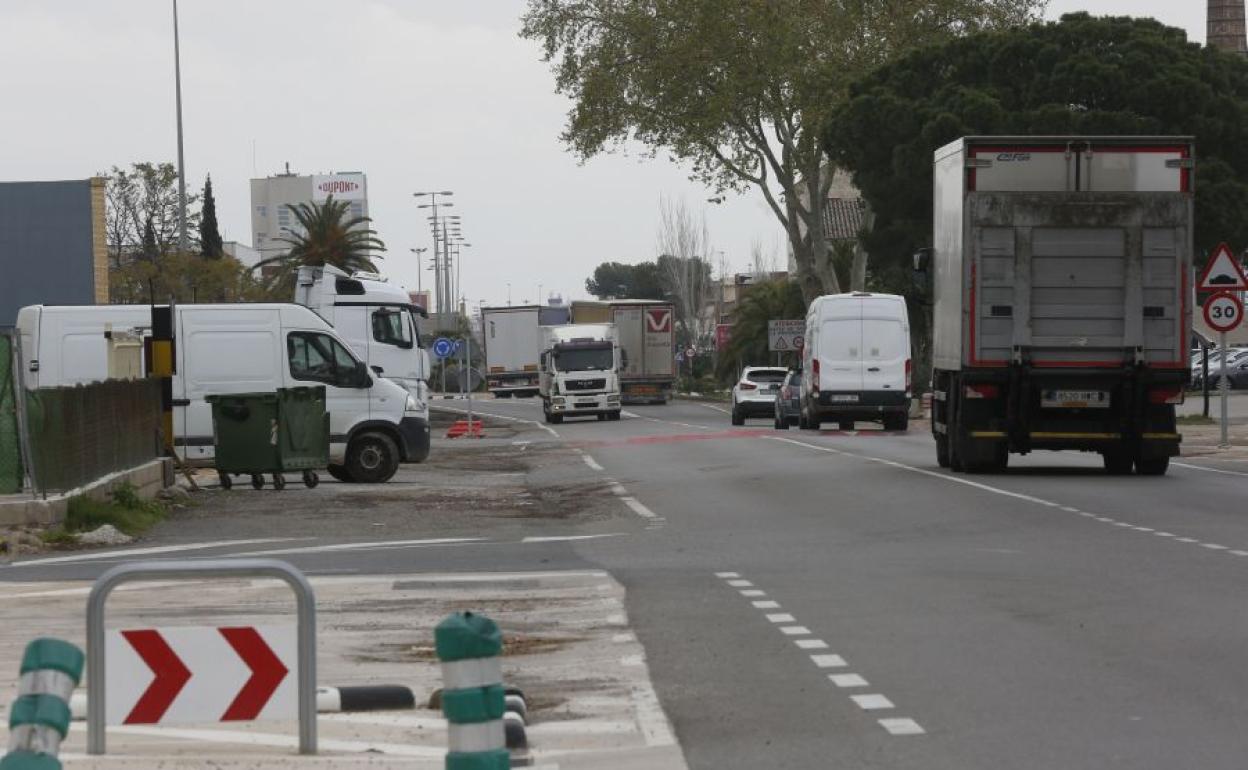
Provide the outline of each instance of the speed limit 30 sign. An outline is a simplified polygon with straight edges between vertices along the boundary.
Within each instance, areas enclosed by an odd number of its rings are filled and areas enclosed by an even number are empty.
[[[1226,292],[1220,292],[1209,298],[1203,306],[1204,319],[1209,326],[1216,331],[1225,333],[1233,331],[1240,325],[1244,312],[1244,306],[1238,297],[1234,294]]]

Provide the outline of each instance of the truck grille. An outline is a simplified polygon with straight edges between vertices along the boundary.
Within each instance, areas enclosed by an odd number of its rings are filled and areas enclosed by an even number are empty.
[[[565,387],[567,391],[582,391],[601,390],[606,388],[606,380],[605,379],[595,379],[569,380],[565,382]]]

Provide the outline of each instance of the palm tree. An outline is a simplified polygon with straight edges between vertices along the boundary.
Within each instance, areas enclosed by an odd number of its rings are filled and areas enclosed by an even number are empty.
[[[367,226],[372,220],[368,217],[349,217],[350,202],[334,200],[332,194],[321,204],[314,202],[294,204],[290,209],[298,223],[298,228],[276,239],[291,246],[287,253],[258,262],[252,269],[271,276],[269,283],[272,288],[292,286],[299,267],[332,265],[348,273],[362,270],[373,272],[377,270],[371,251],[385,251],[385,245],[377,236],[376,231]]]

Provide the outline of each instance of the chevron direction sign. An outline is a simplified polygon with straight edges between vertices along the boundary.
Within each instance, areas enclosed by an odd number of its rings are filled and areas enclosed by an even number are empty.
[[[264,719],[293,719],[297,717],[297,686],[294,675],[297,665],[297,635],[295,625],[266,627],[181,627],[108,631],[106,638],[106,721],[110,724],[158,724],[245,721]]]

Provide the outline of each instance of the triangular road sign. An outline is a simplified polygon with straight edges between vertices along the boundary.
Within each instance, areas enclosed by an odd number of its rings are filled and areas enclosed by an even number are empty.
[[[1210,259],[1197,284],[1197,289],[1201,291],[1248,291],[1248,278],[1241,267],[1228,246],[1224,242],[1216,248]]]

